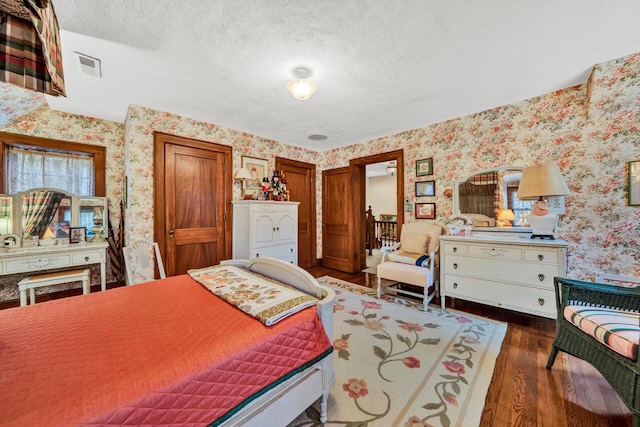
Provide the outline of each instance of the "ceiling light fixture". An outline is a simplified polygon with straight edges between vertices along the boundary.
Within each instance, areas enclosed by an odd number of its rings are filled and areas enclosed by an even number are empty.
[[[317,90],[317,85],[312,81],[307,78],[310,76],[310,70],[305,67],[299,67],[294,70],[294,72],[296,79],[290,81],[287,85],[287,90],[292,93],[295,98],[299,100],[305,100],[311,97]]]
[[[388,175],[395,176],[395,175],[397,172],[397,166],[395,161],[393,161],[389,163],[389,164],[386,168],[386,172]]]

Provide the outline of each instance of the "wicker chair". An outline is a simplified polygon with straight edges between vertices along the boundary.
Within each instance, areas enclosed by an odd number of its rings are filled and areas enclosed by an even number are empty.
[[[558,351],[573,355],[589,363],[600,372],[629,408],[633,414],[633,427],[640,427],[640,356],[636,350],[635,357],[629,358],[615,351],[564,318],[565,307],[573,305],[619,309],[625,311],[636,312],[640,311],[640,287],[631,288],[608,284],[585,282],[555,277],[554,281],[558,313],[557,318],[557,331],[546,368],[551,369]]]

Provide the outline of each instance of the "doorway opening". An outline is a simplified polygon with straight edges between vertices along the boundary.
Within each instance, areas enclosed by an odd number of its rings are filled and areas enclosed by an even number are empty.
[[[398,241],[404,218],[404,163],[403,150],[395,151],[352,160],[349,164],[354,167],[354,175],[358,178],[354,196],[356,219],[356,245],[359,261],[359,270],[375,274],[376,267],[382,257],[381,246],[393,246]]]

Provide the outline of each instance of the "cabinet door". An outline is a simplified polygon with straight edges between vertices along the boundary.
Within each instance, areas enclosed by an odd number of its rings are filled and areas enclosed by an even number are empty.
[[[276,244],[288,243],[289,242],[294,242],[297,236],[297,220],[294,215],[288,212],[280,214],[277,218],[277,223]]]
[[[251,238],[252,238],[251,246],[255,248],[262,247],[273,246],[275,243],[276,230],[277,224],[273,213],[255,213],[253,221],[251,221],[253,229]]]

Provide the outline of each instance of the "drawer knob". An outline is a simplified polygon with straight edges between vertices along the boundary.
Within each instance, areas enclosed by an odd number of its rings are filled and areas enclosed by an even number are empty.
[[[90,258],[87,256],[84,257],[85,262],[89,261]]]
[[[457,289],[458,285],[457,283],[453,283],[453,288],[456,289]]]
[[[539,254],[538,257],[538,258],[541,262],[544,258],[544,255],[543,254]]]
[[[457,252],[458,248],[457,250],[457,247],[453,247],[453,251],[454,253]]]
[[[260,257],[259,256],[259,253],[256,253],[256,258]]]
[[[544,281],[545,277],[545,275],[543,274],[538,274],[539,281]]]
[[[290,248],[290,252],[293,253],[293,248]]]
[[[454,263],[453,266],[454,269],[457,269],[458,268],[458,264],[456,263]]]
[[[545,301],[543,298],[539,298],[538,301],[539,305],[542,306],[544,305]]]

